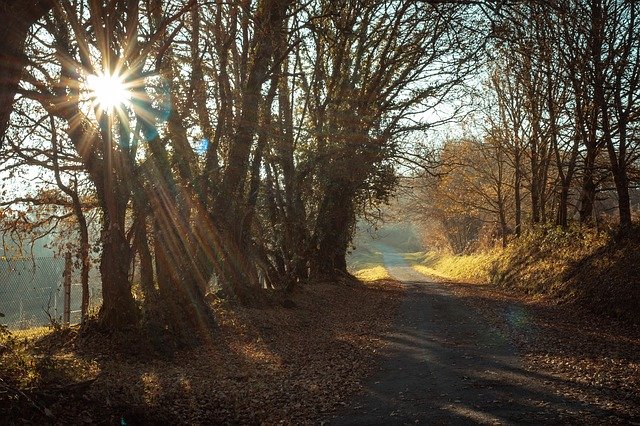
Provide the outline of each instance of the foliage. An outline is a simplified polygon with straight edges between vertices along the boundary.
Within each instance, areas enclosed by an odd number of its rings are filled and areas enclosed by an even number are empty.
[[[637,136],[640,121],[637,106],[639,102],[640,6],[637,2],[623,1],[585,2],[571,0],[557,3],[553,8],[534,2],[513,4],[496,21],[491,40],[492,56],[486,60],[486,83],[478,88],[477,113],[472,114],[475,127],[463,137],[448,140],[436,149],[437,166],[419,178],[419,191],[413,205],[423,207],[421,222],[430,239],[428,243],[458,253],[476,250],[480,235],[490,233],[506,247],[511,235],[520,236],[527,228],[554,224],[568,230],[573,220],[589,226],[598,225],[604,216],[616,210],[620,233],[626,233],[630,226],[632,206],[636,205],[639,194],[634,182],[640,148]],[[425,160],[425,168],[433,164]]]
[[[630,234],[624,237],[616,236],[615,223],[609,222],[608,228],[597,231],[587,227],[573,226],[566,230],[554,225],[541,226],[528,230],[521,237],[512,239],[506,249],[499,249],[462,255],[454,255],[440,251],[405,253],[405,259],[419,272],[449,280],[495,285],[539,297],[549,297],[559,302],[577,304],[595,312],[623,319],[632,322],[637,322],[640,293],[637,283],[640,276],[638,257],[638,229],[636,224]]]
[[[247,305],[264,303],[264,287],[288,293],[301,283],[322,279],[336,279],[347,273],[345,257],[359,216],[387,202],[398,181],[396,166],[406,135],[431,127],[426,115],[455,94],[461,81],[477,69],[479,45],[473,23],[480,21],[473,9],[403,0],[395,2],[259,0],[226,3],[180,0],[98,3],[86,1],[56,3],[23,39],[25,64],[1,155],[14,187],[0,201],[16,213],[18,224],[34,209],[44,217],[41,226],[30,225],[38,233],[54,232],[62,218],[68,219],[70,240],[86,278],[90,264],[89,249],[97,238],[103,297],[99,318],[105,328],[124,329],[144,318],[157,318],[159,328],[195,328],[200,318],[214,320],[203,296],[211,280],[219,282],[227,296]],[[141,291],[146,295],[142,315],[133,299],[131,280],[133,268],[139,268]],[[101,80],[117,85],[112,93],[94,85]],[[100,99],[119,92],[129,99]]]
[[[513,169],[506,164],[506,147],[495,137],[487,137],[482,140],[470,138],[446,141],[439,150],[439,165],[433,171],[433,175],[426,175],[420,178],[415,193],[410,196],[410,205],[415,206],[417,197],[422,200],[417,219],[422,225],[426,246],[450,251],[456,254],[468,253],[478,249],[491,248],[497,239],[506,244],[507,236],[513,232],[514,178]]]

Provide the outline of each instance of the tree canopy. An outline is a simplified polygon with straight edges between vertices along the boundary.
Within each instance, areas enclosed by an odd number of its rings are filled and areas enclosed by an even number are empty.
[[[93,0],[34,0],[29,3],[2,1],[0,13],[14,17],[0,33],[2,80],[0,87],[1,172],[6,178],[2,196],[4,233],[23,232],[25,222],[35,233],[67,224],[86,283],[93,246],[99,258],[103,299],[98,321],[111,330],[145,322],[189,340],[193,330],[207,332],[213,321],[205,296],[215,281],[221,288],[217,294],[248,305],[261,304],[266,294],[290,292],[302,283],[321,280],[335,281],[348,276],[346,259],[358,216],[387,201],[410,165],[426,170],[420,207],[444,228],[455,251],[464,251],[488,222],[503,244],[530,224],[553,222],[566,228],[575,211],[581,224],[595,223],[598,193],[615,199],[621,233],[630,227],[639,138],[640,29],[637,2],[619,0],[516,2],[373,0],[324,1],[254,0],[200,2],[196,0],[97,1]],[[418,141],[439,122],[474,120],[474,129],[461,140],[449,140],[426,151]],[[141,304],[134,300],[134,275],[143,295]]]

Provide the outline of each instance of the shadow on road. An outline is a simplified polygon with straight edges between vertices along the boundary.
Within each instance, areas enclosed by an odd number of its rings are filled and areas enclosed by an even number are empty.
[[[459,424],[476,423],[501,424],[524,423],[574,423],[587,414],[602,418],[617,417],[615,412],[587,405],[558,393],[557,389],[570,384],[552,376],[523,369],[515,347],[478,312],[470,308],[463,298],[455,295],[450,290],[450,285],[433,281],[411,268],[400,254],[386,246],[380,245],[385,264],[391,275],[405,284],[406,294],[394,331],[385,336],[388,344],[381,361],[383,371],[366,385],[364,393],[332,423],[337,424],[397,424],[432,423]],[[518,311],[514,309],[514,321],[517,321]],[[580,386],[574,382],[569,386]]]

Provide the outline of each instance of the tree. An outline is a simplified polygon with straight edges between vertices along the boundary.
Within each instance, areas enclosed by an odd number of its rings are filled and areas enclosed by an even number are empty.
[[[0,147],[8,126],[13,103],[25,64],[24,47],[29,29],[53,7],[53,0],[2,0],[0,4],[0,22],[4,23],[0,31],[0,73],[1,77],[0,82]]]
[[[593,43],[590,48],[593,65],[594,100],[601,113],[602,136],[605,142],[618,198],[619,217],[621,232],[627,232],[631,225],[631,210],[629,194],[629,182],[628,169],[636,154],[634,141],[630,137],[630,125],[633,120],[638,120],[638,106],[640,102],[640,31],[638,23],[639,5],[635,2],[622,2],[594,0],[591,4],[591,12]]]
[[[460,82],[476,64],[472,59],[473,49],[463,37],[465,25],[470,18],[467,10],[461,10],[449,5],[432,5],[401,1],[390,4],[385,2],[330,4],[320,4],[321,9],[314,14],[327,17],[314,22],[314,44],[306,50],[313,63],[314,79],[306,85],[312,129],[318,154],[317,174],[322,196],[318,208],[312,242],[313,255],[312,270],[315,275],[330,278],[346,273],[345,256],[355,223],[356,214],[361,207],[357,200],[385,200],[394,184],[392,160],[398,148],[398,141],[407,132],[424,128],[425,124],[415,119],[423,111],[436,107],[456,83]]]

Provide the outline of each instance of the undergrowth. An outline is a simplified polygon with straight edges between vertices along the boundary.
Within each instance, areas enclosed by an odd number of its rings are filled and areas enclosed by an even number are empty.
[[[73,332],[69,329],[55,329],[51,327],[36,327],[25,330],[9,331],[5,325],[0,325],[0,412],[4,411],[2,406],[7,403],[17,409],[26,402],[27,406],[35,406],[29,395],[35,390],[44,386],[56,386],[84,379],[88,372],[87,363],[67,353],[54,353],[49,346],[49,341],[62,341]]]
[[[11,333],[4,325],[0,325],[0,366],[0,383],[5,389],[6,393],[7,389],[16,388],[27,388],[35,385],[41,381],[44,372],[50,364],[50,360],[43,357],[39,358],[35,357],[28,349],[28,342],[34,336],[28,335],[24,332]],[[40,333],[39,328],[36,332]]]
[[[637,225],[621,238],[612,228],[598,231],[576,225],[566,230],[554,226],[539,227],[528,231],[518,238],[511,240],[506,249],[458,256],[450,254],[433,252],[408,254],[404,257],[420,272],[446,279],[479,283],[490,283],[500,287],[532,295],[541,295],[562,303],[573,303],[584,307],[593,312],[635,323],[640,322],[640,225]]]
[[[631,322],[639,322],[640,306],[640,230],[637,225],[621,238],[613,231],[597,232],[592,229],[575,227],[568,230],[563,230],[556,228],[541,228],[528,233],[510,245],[493,265],[491,273],[493,283],[503,287],[516,289],[531,294],[541,294],[550,296],[561,302],[578,304],[587,308],[591,311]]]
[[[599,233],[587,228],[581,228],[576,226],[566,230],[556,227],[541,227],[524,233],[520,238],[513,240],[497,259],[494,263],[490,272],[491,282],[498,285],[518,289],[526,293],[535,294],[557,295],[564,288],[563,277],[584,259],[611,243],[610,233]]]

